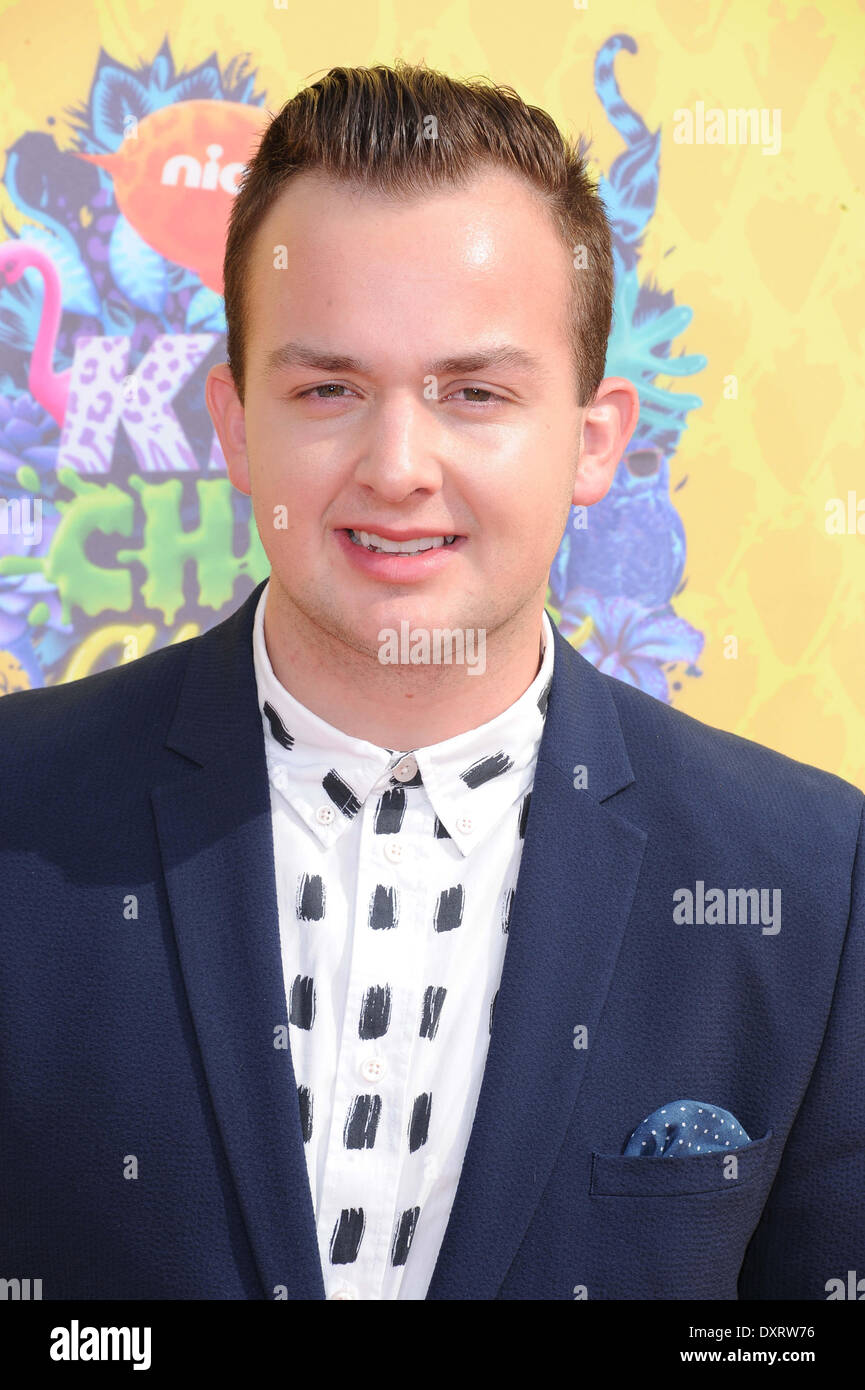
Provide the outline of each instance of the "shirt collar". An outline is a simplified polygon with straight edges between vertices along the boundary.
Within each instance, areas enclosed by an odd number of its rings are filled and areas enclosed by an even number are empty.
[[[544,726],[555,657],[550,620],[545,610],[542,616],[543,657],[538,672],[528,689],[507,709],[487,723],[443,741],[406,752],[386,749],[345,733],[303,706],[274,676],[264,637],[264,616],[269,580],[257,603],[253,631],[253,655],[259,706],[263,718],[268,775],[272,784],[326,849],[344,833],[370,795],[378,799],[377,816],[396,816],[405,796],[401,788],[423,785],[437,817],[436,836],[450,837],[464,856],[486,837],[533,782],[536,758]]]

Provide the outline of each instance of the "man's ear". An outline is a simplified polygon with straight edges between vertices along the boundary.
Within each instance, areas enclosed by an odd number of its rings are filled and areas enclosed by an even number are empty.
[[[574,485],[573,500],[574,505],[589,506],[601,500],[609,490],[618,464],[636,427],[639,416],[639,394],[633,383],[624,378],[610,377],[602,381],[591,405],[586,407],[582,423],[580,456]]]
[[[230,480],[237,490],[250,496],[249,463],[247,453],[244,408],[240,401],[232,374],[227,363],[220,363],[210,368],[205,385],[205,397],[207,408],[220,442],[225,459]]]

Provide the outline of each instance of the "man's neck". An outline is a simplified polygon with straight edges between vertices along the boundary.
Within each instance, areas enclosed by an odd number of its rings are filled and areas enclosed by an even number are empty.
[[[543,658],[542,607],[485,635],[485,663],[483,671],[472,675],[469,664],[382,664],[375,656],[360,651],[304,618],[292,605],[283,620],[283,606],[271,580],[264,613],[264,633],[268,656],[276,679],[299,702],[323,720],[347,734],[383,748],[405,751],[437,744],[490,721],[514,704],[535,680]]]

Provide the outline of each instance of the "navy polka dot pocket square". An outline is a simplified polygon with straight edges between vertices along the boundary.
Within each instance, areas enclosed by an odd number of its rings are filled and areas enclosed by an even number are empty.
[[[729,1111],[705,1102],[690,1100],[676,1100],[654,1111],[633,1131],[623,1151],[624,1156],[680,1156],[710,1153],[741,1148],[751,1142],[748,1135],[738,1121]]]

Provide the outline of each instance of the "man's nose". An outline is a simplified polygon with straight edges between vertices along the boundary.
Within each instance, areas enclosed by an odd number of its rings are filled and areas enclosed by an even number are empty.
[[[434,491],[442,486],[443,466],[439,444],[443,442],[442,432],[435,419],[435,403],[424,400],[422,386],[415,390],[401,390],[379,400],[370,412],[368,427],[360,446],[355,476],[357,482],[372,488],[386,498],[396,501],[418,489]]]

